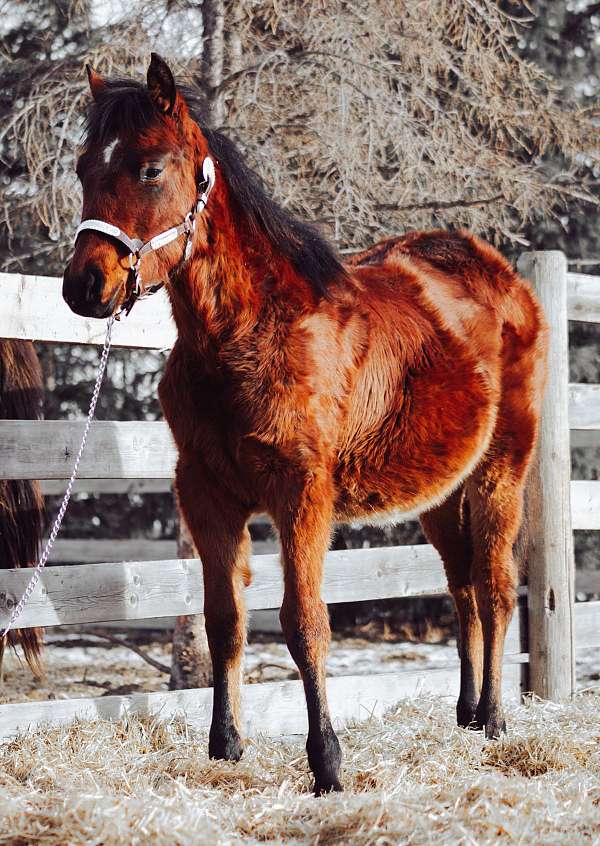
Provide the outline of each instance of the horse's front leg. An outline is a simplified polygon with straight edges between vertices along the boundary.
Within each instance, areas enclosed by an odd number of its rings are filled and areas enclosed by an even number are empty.
[[[245,611],[242,592],[244,583],[249,581],[250,537],[246,525],[249,514],[219,482],[196,462],[186,462],[180,459],[177,471],[176,486],[181,508],[202,562],[204,578],[204,611],[206,628],[213,669],[213,710],[209,741],[209,757],[238,761],[243,749],[240,733],[240,694],[243,650],[245,642]]]
[[[321,480],[317,474],[311,474],[311,479],[301,482],[301,491],[291,496],[275,517],[280,532],[284,570],[284,596],[280,614],[281,624],[289,650],[299,670],[303,682],[307,704],[309,728],[306,748],[310,767],[315,777],[314,795],[341,790],[340,778],[341,750],[337,737],[332,727],[327,701],[325,664],[330,638],[330,628],[327,607],[320,598],[324,556],[329,546],[332,521],[332,499],[331,486],[324,476]]]

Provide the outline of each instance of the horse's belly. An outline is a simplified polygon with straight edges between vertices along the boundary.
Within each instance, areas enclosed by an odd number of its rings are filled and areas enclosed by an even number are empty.
[[[336,520],[359,520],[372,524],[391,524],[414,518],[440,503],[469,476],[487,450],[495,427],[498,399],[495,383],[486,370],[471,361],[458,367],[433,368],[404,387],[397,415],[389,414],[377,433],[356,440],[352,447],[341,456],[336,475]]]

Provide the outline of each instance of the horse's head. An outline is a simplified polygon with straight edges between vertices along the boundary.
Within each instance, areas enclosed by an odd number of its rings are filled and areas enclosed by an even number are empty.
[[[77,162],[77,173],[83,189],[82,228],[77,237],[73,256],[64,273],[63,296],[73,311],[83,316],[106,317],[116,312],[131,294],[133,249],[187,220],[187,228],[165,246],[143,250],[139,268],[144,284],[168,280],[168,276],[182,261],[199,193],[206,189],[206,165],[203,173],[203,164],[208,152],[206,140],[199,127],[190,116],[184,99],[178,92],[171,70],[160,57],[153,53],[147,76],[147,85],[121,80],[106,81],[88,67],[88,75],[93,101],[87,120],[83,150]],[[206,222],[198,214],[196,241],[206,240]],[[110,232],[111,225],[121,231],[121,236]],[[98,221],[110,226],[97,227]]]

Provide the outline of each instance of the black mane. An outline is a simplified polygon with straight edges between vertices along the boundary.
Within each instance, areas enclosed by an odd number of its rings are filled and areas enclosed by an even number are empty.
[[[335,280],[345,276],[346,272],[334,249],[314,226],[299,220],[272,200],[266,193],[261,177],[249,167],[235,144],[220,132],[206,127],[206,104],[199,90],[186,86],[177,86],[185,100],[192,117],[198,124],[229,186],[232,198],[255,230],[266,235],[274,247],[288,258],[297,272],[311,283],[317,294],[325,297],[330,286]],[[140,133],[157,120],[157,112],[145,85],[131,80],[115,79],[106,82],[106,90],[92,103],[85,122],[84,141],[106,145],[118,133]]]

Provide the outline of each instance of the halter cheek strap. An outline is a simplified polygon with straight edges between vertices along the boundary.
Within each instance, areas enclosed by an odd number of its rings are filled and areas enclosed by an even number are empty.
[[[171,243],[183,234],[187,236],[183,255],[181,261],[186,261],[191,255],[193,235],[195,231],[196,217],[205,209],[208,199],[216,180],[214,164],[210,157],[206,157],[203,162],[202,172],[205,189],[198,197],[193,208],[186,216],[182,223],[162,232],[145,242],[137,238],[132,238],[120,228],[106,221],[98,219],[88,219],[81,222],[75,234],[75,241],[81,232],[88,230],[96,231],[120,241],[129,251],[130,274],[127,285],[129,291],[117,317],[122,313],[128,314],[137,300],[155,293],[164,285],[162,281],[144,287],[141,278],[141,261],[142,257]]]

